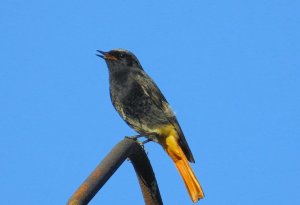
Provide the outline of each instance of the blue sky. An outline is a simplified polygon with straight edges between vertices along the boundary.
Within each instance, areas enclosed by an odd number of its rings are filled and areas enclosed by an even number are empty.
[[[204,189],[206,196],[199,204],[207,205],[216,204],[274,204],[300,204],[299,194],[300,186],[300,91],[300,39],[300,2],[295,0],[251,1],[146,1],[38,1],[2,0],[0,10],[0,114],[0,194],[0,204],[64,204],[79,185],[116,143],[122,140],[123,136],[136,134],[121,119],[111,105],[108,90],[108,73],[105,63],[95,55],[96,49],[107,50],[115,48],[126,48],[136,54],[144,68],[160,87],[176,113],[196,160],[193,167]],[[156,143],[147,143],[146,148],[158,181],[164,204],[192,204],[179,175],[171,161]],[[131,164],[126,161],[90,204],[143,204],[142,196]]]

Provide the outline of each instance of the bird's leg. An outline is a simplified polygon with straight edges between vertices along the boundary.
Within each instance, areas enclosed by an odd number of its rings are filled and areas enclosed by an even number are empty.
[[[144,148],[144,144],[150,141],[152,141],[152,140],[148,138],[148,139],[142,142],[137,140],[139,139],[137,138],[145,137],[142,135],[136,135],[134,136],[125,136],[125,138],[134,140],[135,141],[141,146],[144,151],[145,149]],[[127,160],[130,162],[130,161],[129,157]]]
[[[145,151],[146,151],[144,145],[149,142],[153,140],[149,138],[145,139],[147,140],[140,142],[139,140],[138,142]],[[148,154],[147,151],[146,154]]]
[[[153,141],[153,140],[149,138],[147,139],[141,143],[143,144],[141,145],[144,145],[149,142]]]
[[[138,135],[134,136],[125,136],[125,138],[134,140],[138,143],[139,143],[142,148],[144,149],[144,145],[149,142],[152,141],[154,141],[150,138],[148,138],[144,141],[141,141],[143,142],[136,140],[139,138],[144,137],[146,136],[141,135]]]
[[[138,138],[143,137],[143,135],[137,135],[133,136],[125,136],[125,138],[131,139],[137,141]]]
[[[148,138],[144,141],[142,141],[142,142],[137,140],[138,138],[145,137],[144,135],[138,135],[134,136],[125,136],[125,138],[134,140],[138,142],[142,147],[144,150],[144,145],[147,143],[151,141],[154,141],[150,138]]]

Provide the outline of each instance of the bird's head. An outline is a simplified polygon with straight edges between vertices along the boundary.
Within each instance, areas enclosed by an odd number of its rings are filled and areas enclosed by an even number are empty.
[[[110,70],[114,70],[115,71],[120,69],[129,68],[138,68],[142,69],[142,68],[138,60],[134,54],[127,50],[121,49],[113,49],[112,51],[106,52],[99,50],[97,50],[98,54],[95,54],[98,56],[104,59],[106,62]]]

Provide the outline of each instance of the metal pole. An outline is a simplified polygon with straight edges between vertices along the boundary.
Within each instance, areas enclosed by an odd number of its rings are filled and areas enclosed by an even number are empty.
[[[125,138],[125,139],[118,143],[89,176],[81,185],[72,196],[68,201],[67,205],[85,205],[89,203],[89,202],[114,173],[127,158],[131,160],[138,178],[139,183],[143,194],[144,200],[146,205],[163,205],[158,186],[155,177],[154,173],[149,160],[144,150],[140,144],[134,140],[129,138]]]

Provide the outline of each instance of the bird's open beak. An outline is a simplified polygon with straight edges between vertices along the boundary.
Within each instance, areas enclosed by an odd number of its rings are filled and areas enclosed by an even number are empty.
[[[106,52],[99,50],[96,51],[100,53],[101,54],[95,54],[98,56],[104,59],[105,60],[109,60],[114,61],[118,60],[116,57],[110,54],[108,53],[110,52]]]

